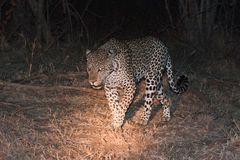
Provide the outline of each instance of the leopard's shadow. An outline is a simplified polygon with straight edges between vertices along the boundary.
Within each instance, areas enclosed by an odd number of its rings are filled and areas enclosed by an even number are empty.
[[[125,116],[125,120],[129,120],[133,118],[136,114],[136,112],[137,112],[143,107],[144,103],[144,96],[141,96],[141,98],[137,100],[133,101],[133,102],[129,108],[128,109]],[[153,108],[151,113],[150,122],[156,114],[160,111],[162,111],[162,105],[160,104],[153,104]],[[171,111],[173,114],[176,110],[176,102],[172,104],[171,109]],[[173,94],[168,91],[168,95],[171,97],[172,95]],[[137,92],[139,95],[139,90]]]
[[[137,110],[138,112],[144,104],[144,100],[142,99],[140,100],[132,103],[132,104],[128,109],[125,116],[125,119],[128,120],[132,119],[136,114]],[[161,104],[157,105],[153,105],[153,107],[150,119],[151,121],[152,119],[156,114],[158,112],[161,110],[162,106]]]
[[[139,100],[135,102],[134,101],[128,109],[126,113],[125,118],[127,120],[131,119],[136,113],[142,106],[143,106],[144,102],[143,99]]]

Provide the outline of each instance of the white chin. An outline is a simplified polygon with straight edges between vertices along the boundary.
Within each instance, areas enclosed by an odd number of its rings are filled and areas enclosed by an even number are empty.
[[[92,88],[97,89],[101,89],[103,87],[101,86],[92,86]]]

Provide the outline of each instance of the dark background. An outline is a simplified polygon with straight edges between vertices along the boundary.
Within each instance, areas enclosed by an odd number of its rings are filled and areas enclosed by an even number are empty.
[[[211,1],[203,0],[195,0],[191,1],[187,0],[134,0],[136,1],[124,0],[115,1],[109,0],[80,0],[16,0],[4,0],[0,3],[1,11],[1,39],[5,38],[5,41],[9,42],[13,38],[13,34],[20,33],[25,37],[32,40],[36,38],[43,44],[47,45],[58,42],[80,41],[91,45],[98,40],[105,39],[111,36],[118,36],[122,38],[132,38],[140,36],[151,35],[159,37],[163,34],[171,33],[190,41],[194,40],[198,44],[205,45],[204,42],[209,42],[214,33],[220,32],[226,32],[223,34],[238,34],[239,32],[239,4],[237,0],[215,0]]]

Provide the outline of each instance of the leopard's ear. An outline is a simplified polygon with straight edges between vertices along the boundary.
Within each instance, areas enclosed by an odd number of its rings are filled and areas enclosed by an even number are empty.
[[[86,49],[86,55],[88,55],[91,51],[92,50]]]
[[[115,70],[116,72],[119,68],[119,62],[118,61],[113,59],[112,62],[114,72]]]
[[[110,55],[108,56],[114,57],[116,55],[117,51],[116,49],[110,49],[108,54]]]

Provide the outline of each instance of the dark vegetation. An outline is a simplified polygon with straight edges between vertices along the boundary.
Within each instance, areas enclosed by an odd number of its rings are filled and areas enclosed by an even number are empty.
[[[240,5],[238,0],[138,0],[134,1],[88,0],[0,0],[0,7],[0,159],[104,159],[208,159],[240,159],[240,36]],[[112,132],[110,125],[111,117],[103,91],[96,91],[90,88],[87,82],[85,52],[86,48],[95,48],[111,37],[115,37],[119,39],[131,39],[149,35],[158,37],[170,48],[176,73],[186,73],[191,81],[190,89],[182,95],[175,95],[167,91],[173,102],[173,119],[168,123],[160,122],[161,111],[158,105],[148,126],[139,126],[132,123],[132,119],[140,117],[137,110],[142,104],[144,88],[144,84],[140,84],[135,100],[127,114],[127,120],[121,133]]]

